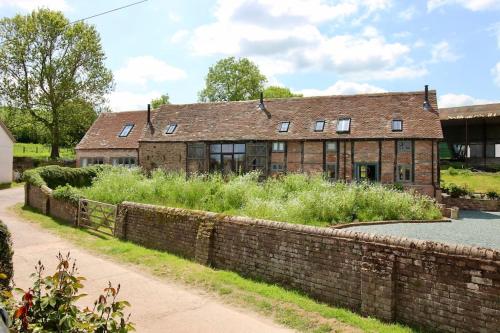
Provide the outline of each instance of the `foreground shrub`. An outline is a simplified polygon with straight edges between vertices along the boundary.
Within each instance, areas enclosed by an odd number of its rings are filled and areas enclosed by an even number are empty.
[[[0,219],[0,274],[2,275],[0,278],[0,289],[8,287],[13,274],[13,265],[12,258],[13,254],[11,236],[9,231],[4,223]]]
[[[79,200],[83,197],[80,190],[68,184],[65,184],[67,185],[57,187],[52,193],[53,197],[57,199],[70,202],[76,204],[78,204]]]
[[[400,219],[436,219],[441,217],[440,211],[433,199],[413,193],[404,192],[378,184],[359,184],[331,183],[318,176],[309,176],[301,174],[292,174],[259,183],[257,173],[253,173],[225,178],[218,174],[198,175],[187,178],[184,174],[155,171],[149,179],[138,170],[129,170],[121,168],[114,168],[100,172],[94,180],[91,187],[81,189],[83,195],[90,199],[115,204],[125,201],[131,201],[183,208],[195,209],[295,223],[314,225],[324,225],[357,221],[391,220]]]
[[[489,199],[499,199],[500,196],[496,191],[492,190],[491,190],[486,193],[486,194]]]
[[[82,310],[75,305],[78,300],[87,295],[78,293],[85,278],[77,275],[77,270],[74,260],[73,263],[69,255],[65,256],[59,254],[56,272],[52,275],[44,276],[45,267],[39,262],[35,267],[35,272],[32,276],[35,280],[32,287],[26,291],[18,290],[22,295],[21,300],[15,300],[11,292],[6,290],[0,293],[0,299],[6,306],[10,314],[12,330],[16,332],[39,332],[98,333],[126,333],[134,330],[133,324],[128,321],[123,312],[125,308],[129,306],[128,302],[116,300],[120,290],[120,284],[116,289],[109,283],[108,287],[104,289],[104,293],[95,301],[92,309],[86,308]]]
[[[51,165],[25,171],[23,175],[23,180],[30,184],[41,187],[43,185],[45,185],[52,189],[69,184],[74,187],[82,187],[91,185],[92,180],[100,171],[111,167],[109,166],[98,165],[81,168],[77,168],[63,167],[55,165]]]
[[[450,184],[446,184],[442,185],[442,189],[447,193],[453,198],[458,198],[463,197],[469,195],[471,195],[471,191],[469,190],[467,186],[462,186],[452,183],[448,183]]]

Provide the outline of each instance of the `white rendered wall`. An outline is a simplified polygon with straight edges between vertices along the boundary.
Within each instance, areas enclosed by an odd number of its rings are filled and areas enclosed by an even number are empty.
[[[0,128],[0,184],[4,183],[8,183],[12,182],[13,174],[13,143],[9,136],[5,132],[1,126]]]

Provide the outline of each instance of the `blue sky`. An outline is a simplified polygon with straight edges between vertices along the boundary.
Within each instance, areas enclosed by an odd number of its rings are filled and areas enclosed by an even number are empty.
[[[248,57],[257,63],[269,80],[269,84],[287,86],[306,95],[363,93],[385,91],[408,91],[421,90],[426,83],[438,92],[440,107],[494,102],[500,100],[500,0],[429,0],[425,1],[363,0],[230,0],[172,1],[150,0],[145,3],[89,20],[100,32],[108,66],[114,72],[116,88],[109,98],[110,107],[116,111],[142,108],[154,97],[167,92],[173,103],[188,103],[197,101],[197,92],[203,88],[208,67],[225,56]],[[41,6],[62,10],[71,21],[134,2],[134,0],[0,0],[0,16],[11,16],[17,13],[26,13]]]

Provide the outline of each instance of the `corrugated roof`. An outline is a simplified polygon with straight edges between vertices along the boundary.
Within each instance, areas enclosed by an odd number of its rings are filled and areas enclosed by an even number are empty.
[[[138,149],[138,141],[142,134],[147,121],[147,111],[140,111],[115,112],[109,113],[101,113],[97,119],[76,147],[76,149],[84,150],[87,149]],[[126,124],[133,124],[134,126],[127,137],[118,137],[123,128]]]
[[[348,138],[443,138],[438,112],[434,111],[424,111],[422,107],[424,100],[424,91],[418,92],[390,93],[338,96],[329,96],[264,100],[267,112],[261,111],[258,107],[259,101],[224,102],[177,105],[163,105],[152,117],[154,131],[146,130],[140,141],[184,141],[283,140],[302,140]],[[337,120],[342,117],[351,117],[351,131],[342,135],[336,132]],[[391,128],[391,120],[396,119],[403,119],[403,132],[393,132]],[[317,120],[325,120],[326,124],[323,132],[314,132],[314,125]],[[433,110],[437,110],[436,91],[430,91],[429,97]],[[281,134],[278,129],[282,121],[290,121],[289,131]],[[172,123],[178,124],[174,134],[166,135],[164,130]]]
[[[444,120],[459,119],[484,118],[496,117],[500,117],[500,102],[495,104],[475,105],[458,107],[448,108],[443,108],[439,109],[440,119]]]

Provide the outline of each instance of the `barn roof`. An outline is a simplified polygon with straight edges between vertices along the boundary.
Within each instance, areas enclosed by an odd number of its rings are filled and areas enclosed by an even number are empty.
[[[466,119],[479,118],[487,118],[500,117],[500,102],[495,104],[476,105],[448,108],[443,108],[439,109],[439,112],[441,120]]]

